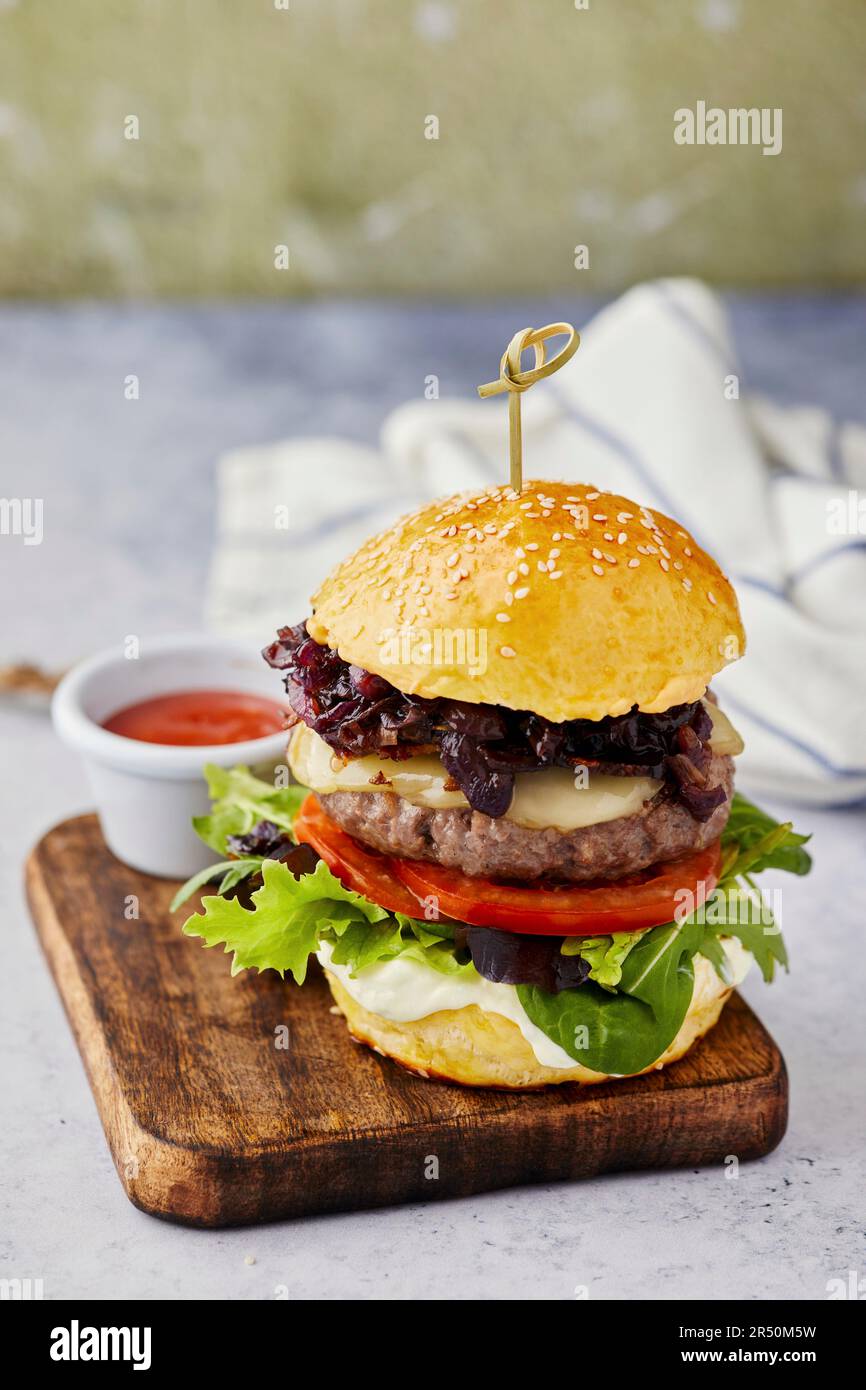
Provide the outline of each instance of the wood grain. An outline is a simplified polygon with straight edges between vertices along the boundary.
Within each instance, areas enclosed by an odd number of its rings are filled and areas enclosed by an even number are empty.
[[[105,847],[94,815],[66,821],[49,832],[32,852],[25,871],[32,914],[79,1047],[119,1176],[133,1204],[154,1215],[193,1225],[217,1226],[463,1195],[518,1184],[584,1178],[608,1171],[720,1163],[731,1153],[744,1160],[768,1153],[781,1139],[787,1122],[787,1078],[783,1058],[756,1016],[734,995],[715,1030],[682,1062],[648,1077],[584,1089],[569,1084],[533,1094],[475,1091],[418,1078],[349,1039],[343,1020],[330,1013],[330,995],[317,967],[302,990],[268,974],[231,977],[228,957],[180,935],[180,919],[167,913],[175,885],[142,875],[117,861]],[[282,1028],[288,1028],[288,1048],[276,1046]]]

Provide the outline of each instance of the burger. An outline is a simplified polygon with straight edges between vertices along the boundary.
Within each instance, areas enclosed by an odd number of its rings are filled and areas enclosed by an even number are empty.
[[[183,930],[233,954],[233,969],[273,969],[302,985],[314,955],[353,1037],[418,1073],[468,1085],[525,1089],[566,1082],[590,1084],[660,1068],[681,1058],[717,1021],[725,1002],[756,961],[767,981],[787,959],[782,936],[754,879],[762,869],[808,872],[805,840],[734,792],[735,763],[743,742],[711,690],[712,677],[742,654],[745,640],[734,590],[716,564],[677,521],[619,495],[576,484],[533,482],[450,496],[415,511],[361,546],[320,587],[307,620],[281,629],[262,655],[284,680],[290,714],[288,769],[271,784],[245,769],[207,769],[215,805],[196,827],[221,860],[180,890],[178,903],[214,879],[218,884]]]

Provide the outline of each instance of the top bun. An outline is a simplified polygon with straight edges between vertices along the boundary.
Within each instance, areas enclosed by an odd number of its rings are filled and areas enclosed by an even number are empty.
[[[336,649],[344,660],[381,676],[403,692],[534,711],[552,721],[620,715],[633,707],[655,713],[700,698],[715,673],[743,653],[745,642],[735,592],[716,564],[678,523],[660,513],[588,485],[530,481],[519,495],[508,486],[441,499],[417,510],[366,543],[331,574],[314,597],[308,629],[313,639]]]

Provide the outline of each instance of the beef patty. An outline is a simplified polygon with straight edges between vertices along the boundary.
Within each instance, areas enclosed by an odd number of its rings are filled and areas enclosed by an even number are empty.
[[[727,798],[705,822],[696,821],[684,806],[661,793],[634,815],[564,833],[551,829],[527,829],[504,817],[495,819],[466,808],[434,809],[416,806],[391,792],[335,792],[318,797],[327,814],[350,835],[381,852],[403,858],[428,860],[477,876],[530,880],[549,875],[576,882],[599,878],[616,878],[706,846],[718,838],[728,819],[733,782],[733,763],[731,757],[714,756],[707,770],[709,786],[723,785]]]

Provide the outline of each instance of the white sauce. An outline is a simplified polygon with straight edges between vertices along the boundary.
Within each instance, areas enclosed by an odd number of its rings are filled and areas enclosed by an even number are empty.
[[[331,963],[331,945],[323,941],[317,954],[320,961],[363,1008],[392,1022],[412,1022],[443,1010],[458,1010],[474,1004],[489,1012],[498,1013],[517,1025],[540,1065],[558,1069],[571,1069],[576,1061],[531,1021],[520,1003],[515,986],[495,983],[481,977],[455,978],[445,976],[419,961],[402,958],[367,966],[353,979],[347,966]],[[722,943],[731,966],[734,985],[740,984],[750,967],[753,958],[736,939],[724,939]],[[695,959],[697,981],[702,966],[712,972],[708,979],[715,979],[714,967],[702,958]]]
[[[331,963],[331,944],[322,942],[317,953],[320,963],[335,975],[347,992],[365,1009],[391,1021],[403,1023],[417,1020],[442,1010],[457,1010],[475,1004],[486,1011],[499,1014],[516,1024],[541,1064],[554,1068],[571,1069],[575,1064],[563,1049],[532,1023],[519,1002],[515,986],[491,982],[482,977],[458,979],[446,976],[418,961],[400,958],[367,966],[353,979],[347,966]]]

